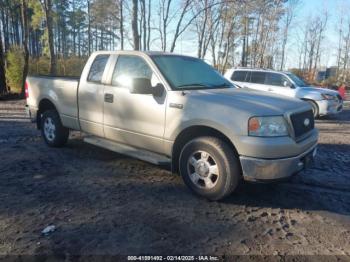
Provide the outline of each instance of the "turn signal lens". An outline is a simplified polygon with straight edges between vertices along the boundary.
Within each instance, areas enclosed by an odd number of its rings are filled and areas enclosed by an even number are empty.
[[[255,131],[259,130],[260,126],[260,123],[258,119],[254,117],[249,119],[249,124],[248,126],[249,132],[257,132]]]

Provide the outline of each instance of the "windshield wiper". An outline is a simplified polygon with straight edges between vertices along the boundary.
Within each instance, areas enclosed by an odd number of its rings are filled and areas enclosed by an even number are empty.
[[[228,83],[223,83],[221,84],[209,86],[212,88],[216,88],[226,87],[230,87],[234,86]]]
[[[209,86],[199,83],[192,83],[190,84],[186,84],[178,86],[177,87],[177,88],[186,87],[207,87]]]

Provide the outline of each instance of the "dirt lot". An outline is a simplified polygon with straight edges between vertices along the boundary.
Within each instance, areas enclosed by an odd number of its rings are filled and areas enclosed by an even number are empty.
[[[317,126],[320,131],[320,145],[315,167],[295,177],[291,181],[273,185],[255,184],[243,184],[237,192],[223,202],[209,202],[193,195],[184,185],[180,177],[172,175],[168,170],[83,143],[79,133],[74,134],[66,147],[61,149],[48,148],[40,137],[40,132],[25,118],[22,101],[0,103],[0,254],[49,254],[62,257],[83,254],[122,254],[126,255],[147,254],[195,254],[249,254],[279,255],[290,254],[323,254],[350,255],[350,106],[340,116],[317,120]],[[46,237],[40,232],[52,223],[57,229]]]

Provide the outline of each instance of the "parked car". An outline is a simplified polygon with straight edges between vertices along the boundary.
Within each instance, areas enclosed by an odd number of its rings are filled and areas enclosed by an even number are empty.
[[[314,127],[314,120],[312,110],[309,104],[293,98],[285,98],[255,91],[236,88],[209,65],[197,58],[156,52],[119,51],[121,52],[97,52],[92,54],[84,68],[80,80],[60,77],[28,77],[26,87],[28,115],[40,130],[45,141],[50,147],[60,147],[66,143],[69,135],[69,130],[79,130],[86,134],[84,140],[91,144],[157,164],[170,163],[174,173],[180,173],[184,181],[195,193],[212,200],[221,199],[233,192],[241,179],[257,181],[269,181],[288,177],[305,168],[315,155],[318,137],[318,131]]]
[[[312,107],[315,119],[319,116],[334,114],[341,112],[343,108],[343,101],[341,96],[335,91],[327,89],[310,86],[301,79],[292,73],[261,69],[256,69],[240,68],[236,69],[232,68],[225,73],[225,78],[241,87],[246,88],[256,89],[256,90],[272,92],[280,95],[298,98],[308,102]]]

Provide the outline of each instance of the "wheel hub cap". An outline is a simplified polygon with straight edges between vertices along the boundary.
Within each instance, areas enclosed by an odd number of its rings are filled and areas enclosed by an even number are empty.
[[[190,178],[193,183],[196,187],[210,189],[214,187],[217,183],[219,176],[219,172],[217,164],[215,159],[208,153],[204,151],[198,151],[189,156],[187,167]]]
[[[49,117],[45,119],[44,126],[44,133],[47,140],[52,141],[55,139],[55,125],[53,121],[50,117]]]
[[[195,166],[196,173],[197,173],[202,177],[207,177],[209,174],[209,166],[206,162],[202,161],[198,161],[200,162]]]

